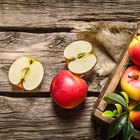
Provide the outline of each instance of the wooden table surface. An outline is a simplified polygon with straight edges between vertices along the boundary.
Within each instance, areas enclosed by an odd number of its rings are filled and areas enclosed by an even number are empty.
[[[101,1],[95,0],[51,0],[53,1],[45,0],[15,0],[11,1],[7,0],[0,0],[0,75],[0,127],[0,140],[7,140],[56,140],[58,139],[63,140],[67,139],[82,140],[86,139],[89,140],[103,140],[107,139],[107,129],[105,129],[98,124],[99,129],[95,130],[95,125],[91,116],[91,111],[105,82],[115,65],[114,61],[108,58],[108,60],[112,69],[104,75],[103,71],[100,76],[97,69],[95,74],[94,71],[92,77],[88,77],[89,92],[84,103],[74,109],[69,110],[65,110],[57,106],[50,97],[49,92],[49,86],[52,79],[61,69],[66,69],[65,62],[63,55],[63,51],[67,44],[75,40],[82,39],[88,40],[88,35],[78,32],[84,30],[89,27],[99,24],[99,22],[111,22],[113,26],[121,25],[127,27],[130,29],[134,27],[136,28],[139,26],[140,14],[140,0],[134,0],[131,1],[125,0],[114,1],[110,0]],[[13,61],[20,56],[29,56],[38,59],[43,63],[45,70],[45,75],[42,84],[35,91],[31,92],[22,91],[9,83],[7,76],[9,68]],[[103,59],[98,58],[100,62]],[[99,63],[97,67],[101,67]]]

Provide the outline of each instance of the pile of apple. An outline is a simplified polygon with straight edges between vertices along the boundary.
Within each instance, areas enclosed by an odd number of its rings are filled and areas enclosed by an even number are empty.
[[[128,50],[129,56],[131,60],[134,64],[133,65],[128,67],[125,71],[121,78],[120,83],[122,90],[126,92],[131,99],[130,106],[131,109],[135,107],[140,101],[140,35],[136,37],[131,41],[131,42],[128,48]],[[130,112],[129,117],[131,121],[136,129],[140,129],[140,112]]]
[[[92,69],[96,63],[96,57],[93,52],[92,44],[88,42],[83,40],[79,40],[71,43],[65,48],[64,52],[64,56],[66,60],[66,64],[68,68],[68,70],[63,70],[56,75],[53,79],[50,86],[50,93],[53,100],[60,106],[67,109],[76,107],[77,106],[82,102],[83,102],[87,94],[88,88],[86,81],[80,76],[86,73]],[[26,57],[22,57],[18,59],[17,59],[11,66],[9,70],[9,74],[8,76],[11,83],[23,89],[28,90],[32,90],[38,87],[43,79],[44,71],[42,64],[38,61],[31,58]]]

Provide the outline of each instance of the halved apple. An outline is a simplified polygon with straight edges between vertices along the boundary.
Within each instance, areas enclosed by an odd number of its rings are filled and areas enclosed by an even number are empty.
[[[9,70],[9,76],[8,74],[9,80],[10,82],[15,85],[26,90],[32,90],[38,87],[42,80],[43,79],[44,71],[42,64],[38,61],[31,58],[25,57],[20,57],[22,58],[18,58],[11,66]]]
[[[96,57],[93,52],[92,44],[88,42],[83,40],[81,40],[73,42],[66,47],[64,51],[64,57],[66,58],[68,69],[72,72],[78,74],[82,74],[87,72],[93,68],[96,63]]]

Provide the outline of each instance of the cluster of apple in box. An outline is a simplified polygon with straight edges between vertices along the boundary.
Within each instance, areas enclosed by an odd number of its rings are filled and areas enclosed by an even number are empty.
[[[133,39],[129,45],[128,49],[128,53],[130,58],[133,63],[130,67],[129,65],[124,72],[120,81],[120,83],[122,90],[126,92],[131,100],[130,103],[130,109],[134,108],[140,101],[140,35]],[[129,118],[133,124],[136,129],[140,129],[140,112],[136,112],[130,111]]]
[[[76,107],[77,106],[84,101],[88,91],[88,87],[87,83],[81,76],[92,69],[96,63],[96,57],[93,52],[92,44],[88,42],[83,40],[79,40],[71,43],[64,49],[64,56],[66,60],[67,70],[63,70],[58,73],[53,79],[50,85],[50,94],[53,100],[60,106],[67,109]],[[16,60],[11,66],[9,70],[9,81],[14,85],[25,90],[33,90],[39,86],[43,78],[44,74],[44,69],[42,63],[32,58],[25,57],[21,57]]]

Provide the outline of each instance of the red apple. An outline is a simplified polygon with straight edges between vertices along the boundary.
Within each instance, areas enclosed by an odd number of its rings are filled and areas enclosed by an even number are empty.
[[[140,129],[140,111],[136,112],[132,111],[130,111],[129,116],[130,121],[133,123],[134,127],[134,128],[139,129]],[[137,102],[135,101],[131,101],[129,107],[131,109],[133,109],[137,104]]]
[[[131,60],[137,65],[140,66],[140,35],[136,37],[131,41],[131,42],[128,48],[128,52]]]
[[[52,81],[50,88],[50,93],[53,100],[60,106],[67,109],[76,107],[77,106],[84,100],[87,94],[88,86],[85,80],[81,78],[75,74],[74,74],[68,70],[63,70],[57,74]]]
[[[121,81],[120,79],[120,83],[122,90],[126,92],[130,98],[136,100],[136,101],[140,101],[140,67],[139,67],[135,65],[131,66],[127,68],[122,76]]]

